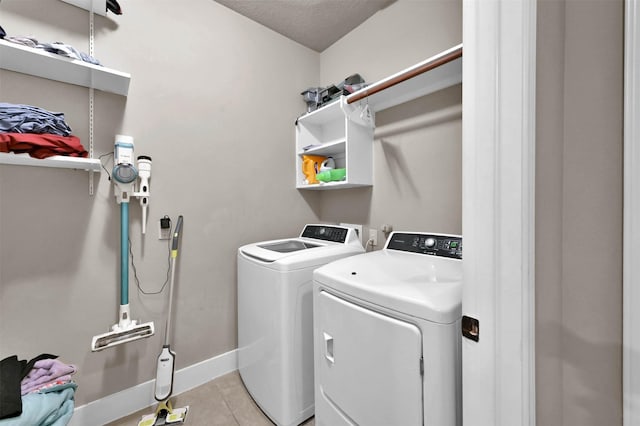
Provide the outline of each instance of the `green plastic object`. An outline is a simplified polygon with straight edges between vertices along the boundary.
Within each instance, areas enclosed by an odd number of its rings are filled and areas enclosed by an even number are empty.
[[[334,181],[341,181],[346,179],[346,169],[344,168],[336,168],[338,169],[333,169],[330,171],[331,175],[331,180]]]
[[[345,180],[346,176],[346,168],[336,168],[338,169],[333,169],[320,172],[316,174],[316,179],[322,182],[340,181]]]

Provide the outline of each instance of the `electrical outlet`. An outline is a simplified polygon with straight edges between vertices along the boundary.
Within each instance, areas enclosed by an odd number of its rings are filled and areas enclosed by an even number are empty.
[[[167,240],[171,238],[171,222],[167,215],[165,217],[160,219],[158,222],[158,239],[161,240]]]
[[[341,223],[340,222],[340,226],[349,227],[355,229],[361,244],[364,244],[363,237],[363,225],[359,224]]]
[[[371,245],[373,246],[377,246],[378,242],[378,231],[374,228],[370,228],[369,231],[369,240],[371,241]]]

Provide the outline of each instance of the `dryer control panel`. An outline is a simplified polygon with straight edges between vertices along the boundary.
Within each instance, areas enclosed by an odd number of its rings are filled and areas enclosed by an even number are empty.
[[[303,237],[309,238],[340,243],[344,243],[347,242],[347,236],[350,230],[356,232],[349,228],[325,225],[306,225],[300,236]]]
[[[397,250],[402,251],[453,258],[458,259],[462,259],[462,237],[460,236],[441,234],[415,233],[393,232],[387,241],[385,249]]]

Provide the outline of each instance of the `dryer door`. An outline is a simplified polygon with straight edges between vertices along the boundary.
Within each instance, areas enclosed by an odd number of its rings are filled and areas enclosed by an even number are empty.
[[[335,424],[384,425],[422,425],[423,418],[421,362],[422,350],[422,338],[419,328],[412,324],[378,313],[335,296],[321,290],[316,296],[314,308],[316,321],[314,325],[317,391],[316,400],[316,420],[318,424]]]

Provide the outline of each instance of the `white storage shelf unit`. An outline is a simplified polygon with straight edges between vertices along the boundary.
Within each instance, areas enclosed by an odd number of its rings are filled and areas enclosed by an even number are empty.
[[[299,118],[296,127],[296,188],[319,190],[369,186],[373,185],[373,141],[374,113],[435,92],[462,82],[462,45],[457,45],[404,70],[370,85],[358,91]],[[334,157],[337,167],[346,167],[346,181],[315,184],[305,184],[302,169],[302,158],[304,154]],[[311,145],[315,147],[307,150],[303,149]]]
[[[0,40],[0,68],[48,79],[95,89],[124,96],[128,94],[130,75],[126,73],[48,52],[42,49],[34,48]]]
[[[0,68],[29,75],[95,89],[124,96],[128,94],[130,79],[129,74],[104,67],[65,57],[38,49],[0,40]],[[98,172],[100,168],[100,160],[89,158],[75,158],[60,156],[43,159],[37,159],[22,155],[16,155],[9,153],[0,153],[0,164],[27,166],[33,166],[76,169]]]
[[[362,107],[347,105],[343,96],[331,104],[310,113],[299,119],[296,128],[296,147],[297,188],[306,189],[325,189],[333,187],[346,188],[372,185],[371,165],[372,161],[373,115],[369,119],[360,117]],[[334,158],[336,168],[346,168],[346,179],[343,181],[314,184],[307,184],[302,169],[303,155],[314,155]]]
[[[99,159],[77,157],[61,156],[55,156],[43,159],[39,159],[31,157],[27,154],[0,153],[0,164],[8,165],[27,166],[73,169],[94,172],[99,172],[101,167],[101,163]]]

